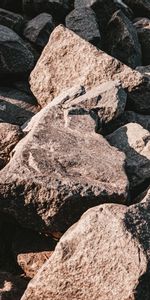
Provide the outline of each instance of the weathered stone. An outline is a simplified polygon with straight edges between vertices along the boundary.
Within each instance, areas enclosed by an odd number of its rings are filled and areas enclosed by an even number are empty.
[[[105,48],[111,56],[115,57],[127,65],[133,68],[137,66],[141,65],[142,56],[141,55],[141,47],[139,43],[137,33],[131,21],[125,16],[121,10],[118,10],[118,11],[114,13],[111,19],[108,24],[107,29],[107,33],[105,45]]]
[[[17,125],[21,125],[23,124],[33,116],[39,110],[35,99],[32,95],[27,94],[16,89],[9,88],[5,87],[1,87],[0,90],[0,119],[7,123],[11,123]]]
[[[23,225],[40,231],[53,232],[63,232],[80,217],[82,213],[90,207],[100,203],[113,201],[121,203],[125,203],[127,198],[128,182],[124,170],[124,155],[114,148],[112,148],[104,138],[95,132],[97,117],[96,113],[90,111],[86,108],[72,107],[65,109],[62,107],[68,99],[68,91],[57,98],[36,115],[28,126],[31,129],[24,139],[18,144],[14,150],[14,155],[9,164],[1,171],[0,194],[0,210],[8,213],[12,215]]]
[[[149,0],[124,0],[124,1],[133,11],[135,15],[135,16],[140,17],[146,17],[150,18],[150,4]]]
[[[126,155],[126,172],[127,172],[131,188],[132,189],[137,187],[146,180],[150,178],[150,150],[149,152],[150,144],[150,132],[144,129],[141,125],[134,123],[130,123],[120,128],[110,135],[107,136],[107,139],[112,146],[114,146],[125,153]]]
[[[24,42],[16,33],[6,26],[0,25],[0,78],[2,78],[9,75],[13,76],[14,79],[16,75],[22,75],[27,74],[33,69],[34,65],[34,58],[31,52],[27,47]]]
[[[21,300],[46,300],[53,299],[58,300],[62,299],[99,300],[130,300],[140,300],[149,299],[150,294],[148,268],[148,260],[141,243],[137,241],[132,231],[137,225],[128,221],[127,207],[110,204],[112,205],[102,205],[91,209],[82,216],[79,222],[71,227],[64,235],[56,247],[55,251],[51,258],[47,261],[34,278],[29,284]],[[150,240],[150,234],[145,223],[144,232],[146,236],[146,241]],[[138,220],[138,216],[136,213],[135,220],[140,221],[138,227],[145,219]],[[149,218],[148,212],[146,217]]]
[[[3,25],[8,27],[13,30],[19,34],[23,31],[22,30],[24,23],[24,18],[20,15],[7,10],[5,10],[1,8],[0,9],[0,25]]]
[[[141,45],[142,53],[142,65],[150,65],[150,32],[150,19],[144,18],[137,20],[134,24],[135,27],[137,31],[139,39]]]
[[[92,9],[88,7],[82,7],[72,11],[66,18],[66,27],[73,31],[84,39],[90,42],[94,45],[100,48],[101,44],[101,37],[98,24],[97,21],[96,15]]]
[[[131,103],[141,101],[142,96],[147,103],[150,98],[150,88],[144,76],[128,67],[100,50],[99,50],[89,43],[85,41],[68,29],[67,29],[62,26],[58,26],[51,35],[49,42],[45,48],[36,66],[32,72],[30,82],[32,91],[39,103],[43,106],[49,101],[50,101],[59,94],[62,90],[81,84],[87,89],[91,89],[93,87],[110,80],[120,80],[124,89],[125,87],[128,92],[128,98]]]
[[[19,141],[23,136],[23,133],[20,127],[15,125],[13,125],[6,123],[0,123],[0,169],[1,169],[6,165],[10,158],[10,154],[12,150]]]
[[[27,286],[28,282],[28,280],[20,276],[16,276],[7,272],[0,272],[0,299],[3,300],[20,300],[20,299],[24,292]]]
[[[144,115],[138,114],[132,111],[126,111],[116,119],[106,124],[106,122],[104,128],[103,126],[103,131],[104,135],[107,135],[118,129],[120,127],[125,125],[129,123],[136,123],[140,124],[143,128],[149,131],[150,131],[150,115]]]
[[[24,273],[27,277],[33,278],[34,276],[47,259],[51,256],[54,250],[56,245],[56,241],[55,241],[50,237],[42,235],[30,230],[21,228],[17,229],[13,238],[12,245],[12,250],[15,257],[19,266],[20,266]]]
[[[24,31],[24,35],[29,41],[42,48],[46,45],[49,39],[49,37],[54,28],[54,26],[53,19],[51,15],[46,13],[41,13],[41,14],[37,16],[33,19],[29,21],[28,22],[25,27]]]

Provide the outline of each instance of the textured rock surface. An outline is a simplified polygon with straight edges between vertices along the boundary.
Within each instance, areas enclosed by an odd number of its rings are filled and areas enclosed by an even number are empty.
[[[136,187],[143,182],[148,179],[150,179],[150,132],[146,130],[141,126],[138,124],[134,123],[130,123],[120,128],[113,133],[111,135],[107,136],[107,139],[111,145],[115,146],[126,154],[126,170],[128,175],[131,188],[135,188]]]
[[[81,84],[87,89],[91,88],[109,80],[120,80],[124,88],[128,89],[130,102],[139,101],[144,93],[145,101],[149,101],[150,88],[145,81],[143,76],[139,73],[132,70],[122,63],[103,52],[97,49],[89,43],[85,41],[69,30],[62,26],[58,26],[51,35],[49,42],[45,48],[36,66],[32,72],[30,81],[31,89],[41,105],[45,105],[46,102],[50,101],[64,89],[69,88],[75,85]]]
[[[21,15],[13,13],[13,12],[6,10],[0,8],[0,25],[2,25],[6,26],[10,28],[19,34],[20,33],[21,33],[24,23],[25,22],[24,19]]]
[[[66,18],[66,27],[73,31],[84,39],[90,42],[94,45],[100,48],[101,44],[101,37],[97,20],[96,15],[92,9],[88,7],[80,7],[80,8],[73,10]]]
[[[30,93],[30,95],[24,92],[20,91],[16,89],[5,87],[0,87],[0,119],[4,121],[4,122],[11,123],[17,125],[21,125],[23,124],[33,116],[39,110],[35,99]]]
[[[134,25],[137,30],[138,35],[141,46],[142,52],[142,65],[149,65],[150,63],[150,19],[144,18],[137,20],[134,24]]]
[[[54,26],[53,19],[51,15],[46,13],[41,13],[41,14],[37,16],[33,19],[29,21],[28,22],[25,27],[24,31],[24,35],[29,41],[42,48],[46,45],[49,39],[49,37],[54,28]]]
[[[111,147],[103,137],[95,133],[95,126],[97,119],[97,115],[85,108],[75,107],[71,107],[65,110],[61,106],[66,99],[66,94],[53,101],[59,105],[54,107],[52,102],[40,112],[31,122],[31,129],[27,136],[16,146],[14,155],[10,163],[1,172],[0,195],[0,209],[11,214],[21,223],[25,226],[31,227],[37,230],[54,231],[64,231],[79,218],[82,213],[90,207],[105,202],[126,202],[128,183],[124,170],[124,155],[120,153],[114,148]]]
[[[137,66],[141,65],[142,56],[141,55],[141,49],[138,38],[136,30],[133,25],[131,21],[125,16],[121,10],[118,10],[118,11],[114,13],[111,19],[108,24],[107,29],[106,45],[106,49],[111,56],[115,57],[127,65],[133,68]]]
[[[20,75],[27,74],[31,71],[34,66],[34,57],[31,52],[27,47],[25,43],[16,33],[6,26],[0,25],[0,76],[1,78],[5,76],[11,75],[15,77],[15,75]]]
[[[23,133],[19,126],[13,125],[6,123],[0,123],[0,169],[2,169],[10,159],[10,153],[15,146],[23,136]]]
[[[136,240],[130,230],[135,229],[136,225],[128,222],[127,208],[123,206],[111,205],[103,205],[91,209],[83,215],[79,222],[70,228],[61,239],[56,248],[54,253],[30,283],[21,300],[38,300],[42,299],[46,300],[53,299],[58,300],[62,299],[105,300],[126,300],[149,299],[150,291],[148,284],[146,289],[143,290],[139,283],[143,275],[148,275],[148,260],[140,242]],[[149,233],[145,225],[144,232],[149,239]],[[139,217],[136,213],[134,217],[137,222]],[[144,297],[138,298],[143,293]],[[139,228],[141,223],[139,221]]]

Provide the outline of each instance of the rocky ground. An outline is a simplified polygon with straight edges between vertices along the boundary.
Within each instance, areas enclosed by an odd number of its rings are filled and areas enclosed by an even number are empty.
[[[0,300],[150,300],[150,0],[0,0],[0,7]]]

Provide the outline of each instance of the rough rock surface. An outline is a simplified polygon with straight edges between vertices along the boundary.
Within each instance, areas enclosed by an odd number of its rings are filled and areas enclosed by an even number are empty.
[[[42,48],[44,48],[46,45],[49,39],[49,37],[54,28],[54,26],[53,19],[51,15],[46,13],[41,13],[41,14],[37,16],[33,19],[29,21],[28,22],[25,27],[24,30],[24,35],[29,41]]]
[[[137,20],[134,24],[134,25],[137,31],[139,39],[141,45],[142,53],[142,65],[150,65],[150,19],[146,18],[144,18]]]
[[[0,78],[10,75],[14,77],[17,75],[29,74],[29,73],[32,69],[34,66],[34,57],[30,50],[28,48],[25,43],[16,33],[6,26],[0,25]]]
[[[82,216],[79,222],[71,227],[63,236],[57,246],[54,253],[29,284],[27,289],[21,300],[46,300],[53,299],[58,300],[62,299],[99,300],[130,300],[139,300],[149,299],[150,291],[148,284],[146,289],[143,290],[139,283],[143,275],[148,275],[148,260],[141,244],[130,231],[136,227],[136,221],[139,221],[139,228],[141,219],[135,214],[135,224],[127,222],[129,218],[126,214],[127,210],[126,206],[110,205],[102,205],[91,209]],[[144,232],[148,238],[150,237],[145,223]],[[142,293],[145,297],[138,298]],[[150,217],[147,213],[147,219]]]
[[[90,42],[94,45],[100,48],[101,44],[101,37],[97,20],[96,15],[92,9],[88,7],[81,7],[81,8],[73,10],[66,18],[66,27],[73,31],[84,39]]]
[[[10,154],[12,150],[19,141],[23,136],[23,133],[20,127],[15,125],[13,125],[6,123],[0,123],[0,169],[2,169],[10,159]]]
[[[144,76],[128,67],[100,50],[97,50],[94,46],[80,38],[76,34],[62,26],[58,26],[52,33],[49,41],[35,67],[31,74],[30,85],[31,83],[31,90],[41,105],[45,105],[49,101],[50,101],[64,89],[72,87],[80,84],[86,87],[84,89],[90,89],[94,86],[97,86],[101,83],[111,80],[121,80],[122,86],[128,90],[128,97],[131,103],[136,101],[137,102],[141,100],[143,93],[144,95],[145,102],[149,101],[150,88],[144,78]]]
[[[126,169],[131,187],[131,188],[135,188],[141,184],[143,182],[148,179],[150,179],[150,150],[149,152],[150,146],[150,132],[146,130],[140,125],[136,123],[130,123],[124,126],[123,126],[111,134],[112,135],[107,136],[107,139],[111,145],[116,147],[122,151],[126,154]]]
[[[115,57],[124,63],[132,68],[134,68],[141,65],[141,61],[142,57],[141,53],[141,49],[138,38],[136,30],[133,25],[131,21],[125,16],[121,10],[118,10],[118,11],[114,13],[111,19],[108,24],[107,29],[106,45],[106,49],[111,56]]]
[[[18,125],[22,125],[34,115],[39,109],[37,105],[36,99],[30,94],[30,95],[24,92],[20,91],[19,90],[7,87],[0,87],[0,119],[4,122],[13,124]]]
[[[0,25],[3,25],[8,27],[15,31],[16,33],[20,34],[22,31],[23,26],[25,21],[24,22],[24,18],[21,15],[13,13],[13,12],[6,10],[0,8]]]
[[[65,94],[57,98],[35,116],[31,122],[31,130],[23,140],[18,144],[14,150],[14,155],[9,164],[1,171],[0,196],[0,210],[8,213],[12,215],[24,226],[32,227],[37,230],[52,231],[58,231],[63,232],[79,218],[82,213],[90,207],[101,203],[113,201],[114,202],[125,203],[127,195],[128,183],[124,170],[124,154],[119,153],[116,149],[111,147],[103,137],[95,133],[95,127],[97,120],[97,114],[85,108],[76,107],[72,107],[65,109],[60,106],[68,99]]]

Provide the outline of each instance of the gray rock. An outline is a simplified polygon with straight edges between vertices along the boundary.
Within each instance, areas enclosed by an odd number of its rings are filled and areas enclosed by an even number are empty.
[[[125,153],[126,157],[126,170],[129,180],[131,188],[131,189],[135,189],[142,183],[146,180],[150,180],[150,153],[149,149],[150,145],[150,132],[146,130],[140,125],[136,123],[130,123],[120,128],[114,132],[110,135],[107,136],[107,139],[112,146],[114,146]]]
[[[23,26],[25,21],[23,17],[20,15],[7,10],[5,10],[1,8],[0,9],[0,25],[3,25],[8,27],[13,30],[17,33],[20,34],[22,31]]]
[[[23,136],[23,133],[20,127],[18,126],[5,123],[0,123],[0,169],[2,169],[10,159],[10,154],[12,150],[19,141]]]
[[[81,218],[78,223],[73,225],[64,235],[56,247],[54,253],[51,257],[43,266],[34,278],[29,284],[21,300],[46,300],[53,299],[58,300],[62,299],[99,300],[130,300],[142,300],[149,299],[150,294],[149,281],[149,274],[148,259],[140,242],[136,240],[131,231],[136,228],[136,224],[130,222],[130,226],[126,224],[128,217],[126,206],[111,205],[102,205],[88,210]],[[145,222],[144,233],[146,235],[146,241],[150,240],[150,234]],[[138,219],[138,214],[134,214],[139,227],[144,222],[145,218]],[[145,212],[148,219],[149,217],[148,212]]]
[[[54,28],[54,26],[53,19],[51,15],[46,13],[41,13],[41,14],[37,16],[33,19],[29,21],[28,22],[25,27],[24,30],[24,35],[29,41],[42,48],[46,45],[49,39],[50,35]]]
[[[96,15],[93,10],[89,7],[80,7],[80,8],[73,10],[66,18],[66,27],[73,31],[81,37],[86,40],[90,42],[94,45],[100,48],[101,44],[101,37],[98,24],[97,21]]]
[[[33,119],[28,126],[28,133],[24,139],[18,144],[14,150],[14,155],[8,165],[1,171],[0,194],[0,210],[14,216],[22,225],[36,230],[48,232],[63,232],[78,219],[85,210],[92,206],[105,202],[111,202],[126,203],[128,188],[128,183],[126,175],[124,171],[124,155],[114,148],[110,146],[106,140],[100,135],[95,133],[95,126],[97,119],[96,113],[92,113],[86,108],[69,106],[66,110],[63,106],[67,100],[69,92],[64,93],[39,112]]]
[[[142,64],[141,46],[140,46],[136,30],[133,25],[131,21],[125,16],[121,10],[118,10],[118,11],[114,13],[111,19],[108,24],[107,29],[107,33],[105,45],[105,48],[111,56],[115,57],[124,63],[132,68],[134,68]]]
[[[131,103],[136,101],[136,103],[143,98],[145,103],[149,102],[150,96],[150,87],[144,76],[128,67],[95,47],[86,41],[84,40],[68,29],[62,26],[58,26],[53,32],[47,45],[44,49],[40,58],[31,74],[30,79],[31,89],[41,106],[43,106],[54,98],[63,90],[80,84],[84,86],[86,90],[105,82],[112,80],[119,80],[128,93],[128,98]]]
[[[34,57],[31,52],[27,47],[23,40],[13,31],[9,28],[5,26],[1,25],[0,26],[0,78],[2,78],[5,76],[11,75],[12,78],[15,78],[16,75],[20,75],[29,74],[29,72],[33,69],[34,65]]]
[[[134,25],[137,31],[139,39],[141,45],[142,53],[142,65],[150,65],[150,50],[149,52],[150,46],[150,19],[146,18],[144,18],[137,20],[134,24]]]
[[[18,125],[22,125],[34,115],[35,113],[39,111],[36,100],[33,96],[26,93],[18,90],[16,89],[4,87],[0,87],[0,119],[4,122],[13,124]]]

